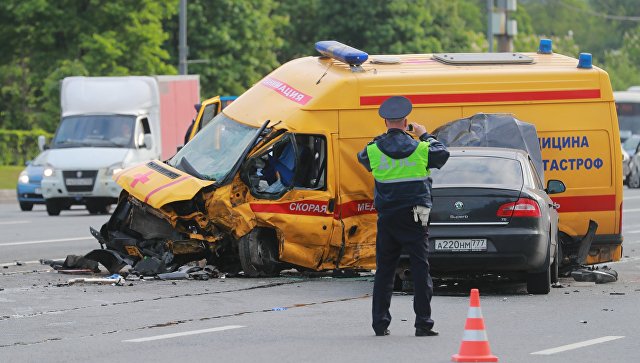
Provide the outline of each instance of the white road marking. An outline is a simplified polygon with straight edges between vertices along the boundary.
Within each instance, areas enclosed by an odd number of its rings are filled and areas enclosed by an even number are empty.
[[[640,196],[634,196],[632,197],[624,197],[623,199],[624,201],[634,199],[640,199]]]
[[[640,233],[640,229],[638,230],[625,231],[624,234],[627,234]]]
[[[558,347],[540,351],[531,353],[529,354],[538,355],[549,355],[575,349],[606,342],[619,339],[624,338],[624,336],[605,336],[603,337],[594,339],[576,343],[566,345]]]
[[[19,224],[23,224],[30,223],[30,221],[6,221],[4,222],[0,222],[0,225],[6,225]]]
[[[154,336],[143,338],[139,338],[127,340],[123,340],[122,342],[132,342],[134,343],[151,341],[165,339],[169,339],[177,337],[193,335],[221,331],[242,328],[246,326],[234,325],[228,325],[230,326],[225,326],[213,328],[198,330],[189,331],[178,333],[167,334]]]
[[[77,237],[75,238],[54,239],[46,240],[40,240],[30,241],[18,242],[0,243],[0,247],[9,246],[28,245],[32,244],[55,243],[74,241],[89,240],[95,240],[95,238],[91,237]]]
[[[640,208],[635,208],[633,209],[623,209],[623,214],[626,213],[631,213],[640,212]]]

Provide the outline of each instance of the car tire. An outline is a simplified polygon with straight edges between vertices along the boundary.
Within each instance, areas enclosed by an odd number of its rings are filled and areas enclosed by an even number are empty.
[[[627,184],[629,188],[640,188],[640,173],[637,173],[633,172],[628,176],[627,180]]]
[[[62,208],[62,207],[60,203],[54,200],[46,200],[45,203],[47,212],[49,216],[57,216],[59,215]]]
[[[560,258],[559,249],[559,242],[556,243],[556,244],[554,256],[554,261],[551,265],[550,270],[550,275],[551,273],[550,280],[553,285],[554,284],[558,282],[559,276],[559,256]]]
[[[282,264],[277,261],[278,251],[278,241],[274,231],[266,228],[256,228],[238,240],[238,253],[242,269],[245,277],[271,277],[278,276],[282,268]]]
[[[100,214],[108,214],[110,209],[111,204],[107,204],[96,202],[87,202],[86,207],[89,213],[93,215]]]
[[[21,211],[30,211],[32,210],[34,205],[33,203],[23,202],[19,202],[19,204]]]
[[[548,250],[545,264],[545,268],[542,272],[527,273],[527,290],[529,294],[547,294],[550,292],[551,282],[551,272],[550,255],[550,251]]]

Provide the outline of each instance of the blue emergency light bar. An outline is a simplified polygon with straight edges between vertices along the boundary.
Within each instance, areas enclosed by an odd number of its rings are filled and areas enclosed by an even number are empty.
[[[592,54],[590,53],[580,53],[579,56],[579,60],[577,68],[591,69],[593,67],[592,64]]]
[[[553,53],[552,48],[552,40],[550,39],[541,39],[539,44],[538,53],[541,54],[551,54]]]
[[[320,54],[353,66],[359,66],[369,58],[367,53],[349,46],[336,41],[330,41],[320,41],[315,43],[315,48]]]

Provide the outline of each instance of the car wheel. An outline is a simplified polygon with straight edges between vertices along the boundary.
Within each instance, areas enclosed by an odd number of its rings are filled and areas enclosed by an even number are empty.
[[[238,240],[238,249],[240,262],[245,276],[249,277],[272,276],[278,276],[282,268],[281,264],[277,261],[278,251],[278,241],[274,230],[263,228],[256,228]]]
[[[60,203],[54,200],[46,200],[45,203],[47,212],[49,216],[57,216],[59,215],[62,208]]]
[[[527,273],[527,289],[528,293],[533,294],[547,294],[550,292],[551,280],[551,276],[550,251],[548,251],[544,271],[532,273]]]
[[[90,214],[109,214],[110,204],[106,204],[97,202],[87,202],[86,207]]]
[[[550,275],[551,273],[550,279],[551,283],[555,283],[554,284],[558,282],[559,272],[559,256],[560,258],[558,243],[556,243],[556,245],[554,257],[554,261],[551,265],[550,270]]]
[[[31,211],[33,208],[33,203],[24,202],[20,202],[19,204],[21,211]]]
[[[628,179],[627,185],[631,188],[640,188],[640,173],[634,172],[633,172],[628,176],[627,180]]]

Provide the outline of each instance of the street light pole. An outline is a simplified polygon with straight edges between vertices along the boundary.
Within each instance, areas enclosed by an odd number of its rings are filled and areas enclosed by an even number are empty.
[[[493,42],[494,42],[493,35],[493,18],[494,4],[494,0],[487,0],[487,11],[488,17],[487,32],[488,48],[488,52],[493,52],[494,45]]]
[[[179,17],[179,74],[184,75],[188,74],[188,68],[187,57],[188,53],[187,38],[187,0],[180,0]]]

